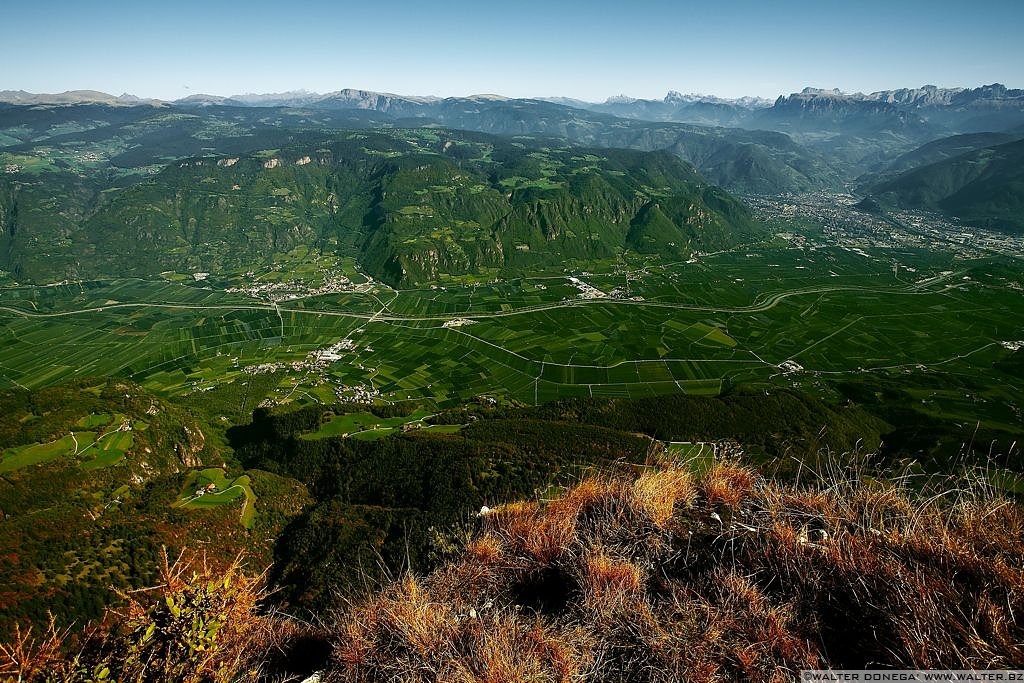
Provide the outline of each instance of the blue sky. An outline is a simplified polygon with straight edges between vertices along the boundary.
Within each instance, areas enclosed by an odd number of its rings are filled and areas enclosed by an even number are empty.
[[[457,95],[496,93],[512,96],[569,96],[598,101],[615,94],[661,98],[669,89],[726,96],[757,95],[772,97],[808,86],[867,91],[932,84],[951,86],[1002,82],[1011,87],[1024,87],[1024,0],[887,0],[705,0],[561,1],[557,0],[475,1],[281,2],[221,0],[158,2],[147,0],[11,0],[0,14],[0,88],[47,92],[86,89],[170,99],[196,93],[229,94],[304,89],[322,92],[351,87],[410,94]]]

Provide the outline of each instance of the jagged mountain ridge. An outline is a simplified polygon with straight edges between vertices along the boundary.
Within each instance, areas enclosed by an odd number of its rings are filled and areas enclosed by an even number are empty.
[[[780,96],[772,107],[755,112],[742,125],[751,125],[800,134],[826,134],[890,139],[898,143],[902,141],[907,151],[929,140],[954,134],[1004,131],[1024,124],[1024,90],[1011,90],[999,83],[977,88],[953,88],[943,89],[932,86],[876,92],[869,95],[811,88],[786,96]]]
[[[628,118],[656,121],[667,121],[803,132],[843,131],[900,130],[910,125],[950,132],[975,132],[1004,129],[1024,120],[1019,114],[1024,108],[1024,90],[1012,89],[997,83],[973,88],[940,88],[933,85],[863,93],[846,93],[838,89],[805,88],[800,92],[778,97],[775,101],[754,97],[731,99],[702,95],[684,95],[671,90],[663,100],[638,99],[622,95],[597,103],[565,98],[546,98],[553,102]]]
[[[990,106],[995,103],[1003,103],[1004,105],[1019,104],[1024,100],[1024,89],[1010,89],[998,83],[972,88],[942,88],[932,85],[926,85],[919,88],[906,88],[875,92],[868,95],[855,94],[850,97],[858,97],[868,100],[883,101],[905,106],[921,108],[950,106],[955,107],[977,107]]]
[[[836,90],[823,90],[808,88],[801,92],[779,97],[771,107],[756,113],[753,118],[754,123],[773,129],[801,132],[827,131],[848,134],[859,134],[877,132],[882,130],[925,134],[926,122],[921,116],[904,110],[889,102],[845,95]]]

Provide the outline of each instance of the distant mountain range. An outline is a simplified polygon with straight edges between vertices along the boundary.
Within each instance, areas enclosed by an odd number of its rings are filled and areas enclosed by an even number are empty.
[[[117,96],[93,90],[78,90],[52,94],[32,93],[21,90],[1,90],[0,95],[0,103],[20,105],[60,105],[89,103],[128,106],[146,105],[151,106],[158,106],[164,104],[161,100],[143,99],[127,93]]]
[[[445,98],[345,89],[323,94],[304,91],[223,96],[197,94],[170,103],[85,90],[50,95],[0,90],[0,152],[27,154],[44,142],[73,147],[105,140],[120,150],[109,161],[133,174],[172,159],[209,153],[244,154],[281,146],[332,130],[362,128],[449,128],[508,137],[557,138],[585,147],[667,151],[693,165],[704,178],[730,191],[755,194],[776,194],[848,187],[873,195],[865,206],[932,208],[977,224],[1017,231],[1017,178],[1004,146],[1024,137],[1024,90],[993,84],[972,88],[941,88],[931,85],[863,94],[811,88],[770,101],[751,97],[732,99],[670,92],[660,101],[618,96],[597,104],[568,98],[511,98],[490,94]],[[987,186],[1003,188],[991,196],[978,190],[979,177]],[[81,182],[68,175],[70,187]]]
[[[605,102],[595,103],[567,98],[541,98],[549,101],[570,106],[627,118],[651,121],[680,122],[708,125],[739,126],[755,111],[772,105],[772,101],[764,98],[750,97],[730,99],[698,94],[684,94],[671,90],[664,99],[658,100],[632,98],[622,95],[608,98]]]
[[[620,95],[597,103],[562,97],[538,98],[509,98],[491,94],[456,97],[412,96],[356,89],[345,89],[323,94],[305,91],[225,96],[196,94],[171,102],[143,99],[127,94],[116,96],[94,91],[73,91],[57,94],[35,94],[22,91],[0,91],[0,103],[27,105],[53,105],[87,103],[100,103],[115,106],[170,106],[194,108],[211,106],[312,108],[317,109],[357,109],[381,113],[396,118],[430,118],[448,121],[455,115],[476,113],[472,108],[489,103],[541,103],[636,120],[777,131],[797,135],[799,141],[817,144],[821,135],[846,138],[887,136],[886,145],[903,144],[906,152],[931,139],[952,134],[1001,131],[1024,125],[1024,90],[1008,88],[1000,83],[971,88],[942,88],[930,85],[869,93],[845,93],[837,89],[806,88],[800,92],[778,97],[774,102],[760,97],[723,98],[671,91],[662,99],[638,99]],[[842,140],[837,154],[854,163],[874,157],[876,147],[851,146]],[[836,145],[830,144],[828,151],[836,154]],[[473,126],[478,130],[487,130],[486,126]]]
[[[340,90],[307,106],[269,106],[273,103],[290,99],[284,96],[240,96],[264,103],[257,107],[235,99],[194,96],[177,103],[152,106],[126,106],[106,103],[71,106],[0,106],[0,132],[13,138],[9,151],[28,151],[52,129],[62,131],[59,140],[80,140],[86,134],[55,127],[58,121],[101,129],[87,136],[119,136],[128,150],[117,157],[120,165],[141,166],[183,154],[198,154],[211,145],[207,134],[193,134],[204,122],[221,121],[221,132],[213,134],[224,144],[225,135],[233,137],[227,152],[264,149],[285,130],[331,129],[361,127],[447,127],[498,135],[559,137],[586,146],[627,148],[648,151],[667,149],[696,167],[708,180],[728,189],[745,192],[770,193],[810,190],[836,186],[840,177],[820,153],[804,148],[785,135],[767,131],[628,119],[539,100],[510,99],[492,94],[463,98],[420,98],[357,90]],[[167,117],[168,110],[177,110],[188,115]],[[291,100],[310,96],[292,93]],[[252,136],[253,129],[259,129],[262,135]],[[168,128],[180,129],[173,136]]]
[[[563,97],[512,98],[489,94],[460,97],[412,96],[355,89],[346,89],[320,94],[303,90],[276,93],[226,95],[197,94],[172,101],[140,98],[127,93],[117,96],[90,90],[79,90],[53,94],[42,94],[10,90],[0,91],[0,103],[23,105],[97,103],[129,106],[144,105],[155,106],[169,104],[191,106],[213,105],[279,107],[350,107],[389,112],[399,109],[411,115],[423,114],[422,108],[444,101],[513,100],[537,100],[624,117],[655,121],[693,122],[693,116],[712,118],[748,116],[747,122],[779,118],[778,112],[799,109],[835,110],[845,108],[879,113],[915,111],[925,120],[939,112],[975,115],[983,112],[1020,110],[1024,105],[1024,89],[1011,89],[999,83],[972,88],[942,88],[932,85],[874,92],[869,94],[843,92],[838,89],[805,88],[801,92],[780,96],[774,101],[759,97],[723,98],[711,95],[689,94],[671,91],[662,99],[642,99],[622,95],[610,97],[602,103]],[[717,117],[707,114],[716,110],[720,112]]]

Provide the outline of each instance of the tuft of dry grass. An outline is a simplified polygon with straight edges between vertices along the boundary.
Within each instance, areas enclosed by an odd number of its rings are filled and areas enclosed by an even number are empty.
[[[597,550],[586,557],[581,568],[583,573],[579,580],[582,608],[595,614],[620,618],[630,609],[639,609],[644,600],[643,591],[646,583],[646,576],[642,568],[631,562],[615,558],[602,550]]]
[[[697,490],[692,476],[688,471],[676,468],[667,468],[656,470],[646,470],[632,484],[632,495],[634,503],[650,520],[656,527],[665,528],[672,519],[678,505],[689,509],[697,498]]]
[[[581,681],[587,653],[555,629],[515,609],[482,603],[474,606],[457,599],[436,600],[438,593],[433,586],[423,585],[415,578],[407,576],[375,599],[350,611],[342,625],[326,680],[380,680],[512,683],[519,681]]]
[[[748,468],[732,463],[716,463],[701,480],[701,491],[705,499],[710,505],[723,504],[731,508],[736,508],[749,496],[758,480],[756,474]]]
[[[503,547],[499,539],[492,535],[486,535],[473,540],[466,546],[466,557],[477,563],[485,567],[489,567],[496,564],[501,560],[503,553]]]

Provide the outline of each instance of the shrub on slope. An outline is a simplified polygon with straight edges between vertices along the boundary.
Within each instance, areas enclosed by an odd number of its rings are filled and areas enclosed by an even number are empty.
[[[268,596],[262,576],[251,576],[243,571],[240,558],[223,572],[212,572],[205,562],[190,561],[181,556],[170,564],[165,553],[160,571],[161,584],[151,589],[126,594],[124,603],[82,634],[56,629],[52,623],[48,631],[38,634],[18,629],[12,642],[0,644],[0,681],[63,683],[105,683],[109,681],[141,683],[231,683],[263,681],[269,679],[278,653],[285,656],[287,643],[298,643],[303,637],[302,628],[267,613],[259,606]]]

